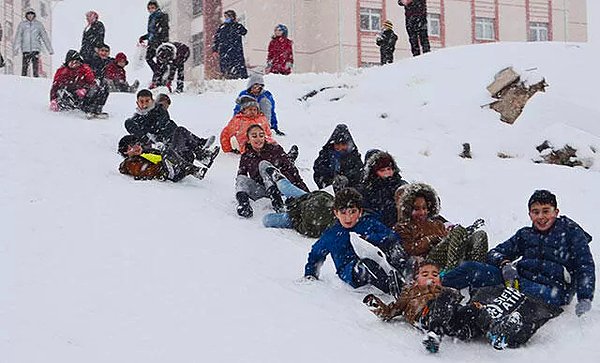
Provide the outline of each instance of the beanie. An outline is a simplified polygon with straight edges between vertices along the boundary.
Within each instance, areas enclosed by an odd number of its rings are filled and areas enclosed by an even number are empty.
[[[75,50],[72,49],[68,51],[65,58],[65,65],[68,65],[69,62],[75,60],[77,60],[83,63],[83,59],[79,52]]]
[[[383,26],[384,28],[392,30],[393,28],[393,24],[390,20],[386,20],[385,22],[384,20]]]
[[[116,62],[125,61],[127,66],[128,63],[129,64],[127,57],[123,52],[119,52],[115,57],[115,60]]]
[[[556,197],[554,194],[547,190],[536,190],[531,196],[528,202],[528,208],[531,208],[532,204],[536,203],[543,204],[547,204],[551,205],[556,208],[557,206],[557,202]]]
[[[129,146],[132,146],[138,143],[140,143],[139,142],[138,138],[133,135],[127,135],[123,137],[119,140],[118,147],[118,153],[125,157],[127,155],[126,153]]]
[[[260,109],[259,105],[256,99],[253,97],[246,95],[241,95],[236,101],[236,103],[240,105],[240,111],[242,111],[246,108],[254,106]]]

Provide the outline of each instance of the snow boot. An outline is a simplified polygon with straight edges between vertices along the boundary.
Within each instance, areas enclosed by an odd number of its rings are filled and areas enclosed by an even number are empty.
[[[237,192],[236,194],[236,198],[238,202],[237,212],[239,216],[245,218],[249,218],[253,216],[253,211],[251,206],[250,203],[248,194],[245,192]]]
[[[510,338],[516,335],[520,331],[523,326],[523,319],[521,315],[518,311],[515,311],[510,314],[492,323],[490,328],[486,335],[491,345],[498,350],[502,350],[508,347],[510,343]]]
[[[298,146],[296,145],[292,145],[287,153],[287,156],[289,160],[293,163],[296,161],[299,154]]]
[[[284,179],[285,177],[276,167],[272,166],[267,166],[269,167],[265,168],[265,172],[269,177],[272,181],[272,182],[276,184],[279,180]]]
[[[139,87],[140,83],[139,80],[135,80],[130,86],[129,91],[131,93],[135,93]]]
[[[281,195],[276,185],[271,185],[267,190],[267,194],[271,200],[272,206],[275,212],[277,213],[281,213],[285,212],[285,209],[283,200]]]
[[[441,344],[442,338],[441,336],[432,331],[428,331],[422,341],[423,346],[424,345],[425,349],[431,353],[438,353]]]

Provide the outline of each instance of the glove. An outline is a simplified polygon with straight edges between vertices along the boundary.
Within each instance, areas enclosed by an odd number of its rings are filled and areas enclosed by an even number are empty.
[[[591,310],[591,300],[587,299],[580,299],[576,305],[575,310],[577,316],[580,317],[586,313]]]
[[[50,110],[54,112],[58,112],[59,111],[59,107],[58,102],[55,98],[54,100],[51,100],[49,106]]]
[[[85,97],[87,93],[87,89],[83,88],[79,89],[78,88],[75,92],[76,94],[79,98],[83,98]]]
[[[513,263],[509,262],[502,267],[502,276],[504,280],[506,285],[512,287],[516,287],[516,280],[517,282],[519,276],[516,268]]]

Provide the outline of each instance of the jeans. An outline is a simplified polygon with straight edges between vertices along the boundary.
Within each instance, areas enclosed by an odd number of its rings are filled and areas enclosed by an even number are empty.
[[[268,228],[286,228],[290,229],[293,228],[293,222],[288,213],[269,213],[263,217],[263,225]],[[276,185],[280,192],[283,197],[290,198],[297,198],[307,194],[307,192],[293,185],[288,179],[284,178],[277,181]]]
[[[498,267],[484,263],[469,261],[463,263],[456,268],[448,272],[443,278],[442,284],[445,286],[460,289],[468,287],[473,289],[487,286],[491,286],[504,284],[501,271]],[[558,306],[568,304],[572,297],[572,293],[551,286],[539,284],[519,277],[519,288],[522,293],[545,302],[549,304]]]

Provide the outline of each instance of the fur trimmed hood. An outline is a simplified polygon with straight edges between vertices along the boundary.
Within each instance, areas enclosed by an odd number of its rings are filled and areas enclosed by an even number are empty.
[[[375,179],[375,171],[377,171],[372,169],[381,161],[384,161],[384,159],[387,159],[391,165],[395,175],[400,175],[400,170],[393,156],[390,154],[388,152],[376,149],[370,149],[365,155],[365,161],[362,178],[362,182],[365,183]]]
[[[399,187],[396,192],[395,197],[396,203],[398,210],[398,222],[404,222],[409,221],[411,218],[414,202],[416,198],[419,194],[424,196],[428,207],[428,218],[433,218],[439,214],[441,207],[441,202],[437,193],[433,187],[424,183],[412,183]]]

